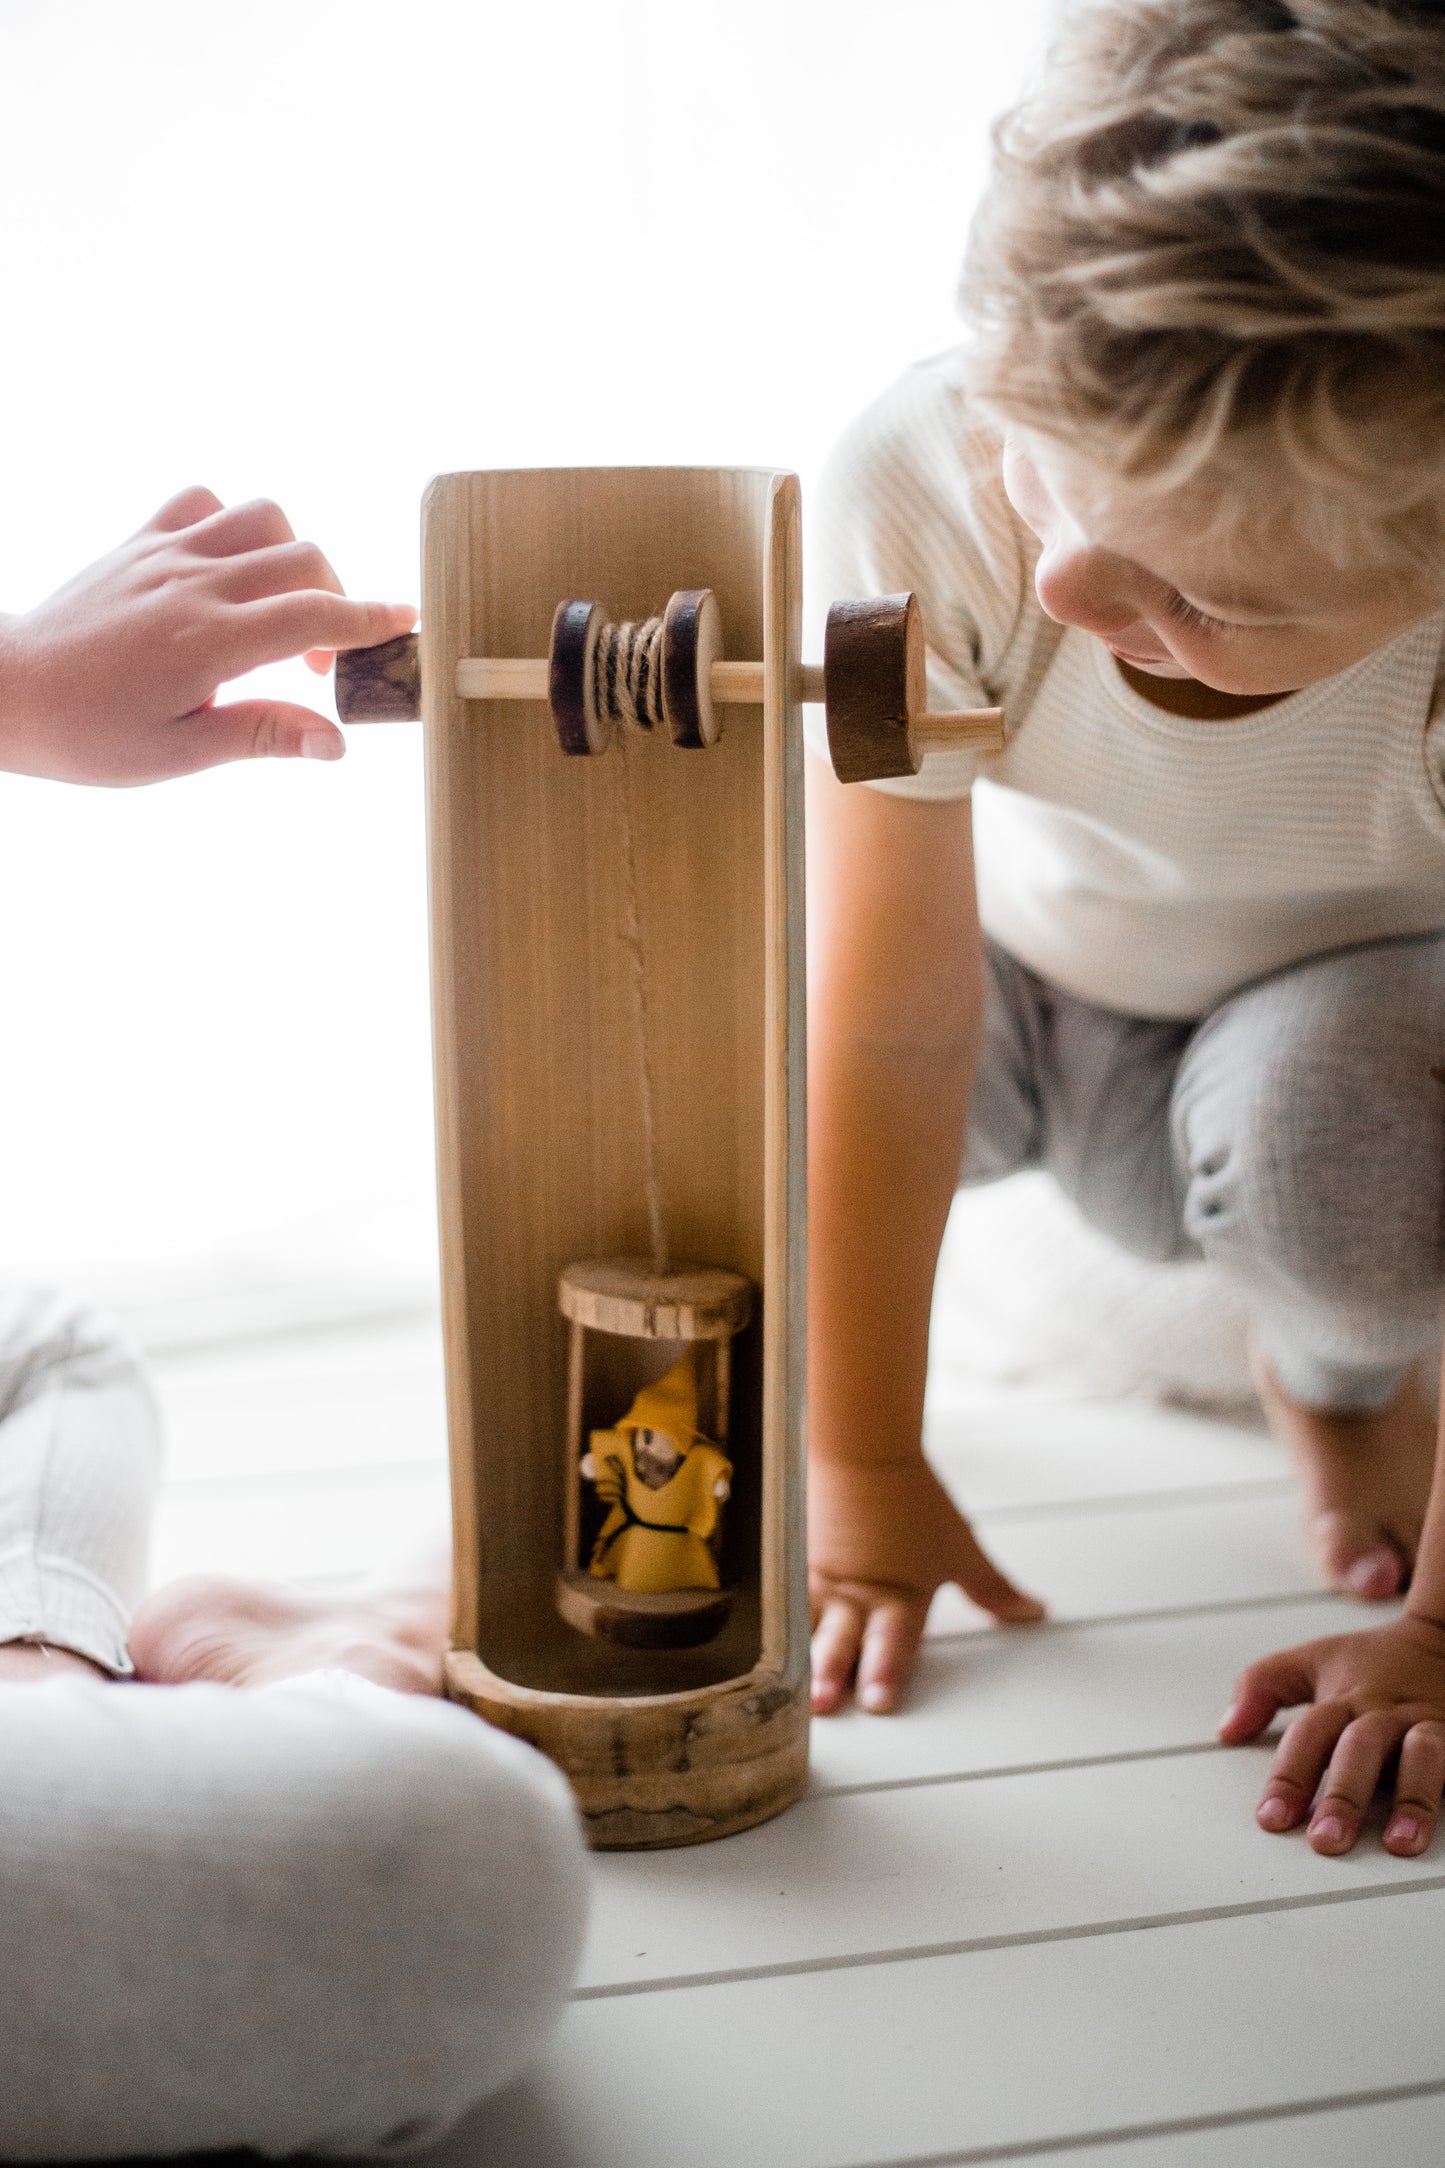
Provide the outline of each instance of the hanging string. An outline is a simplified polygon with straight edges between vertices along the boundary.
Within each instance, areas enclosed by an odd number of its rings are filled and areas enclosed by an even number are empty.
[[[650,1021],[641,926],[634,830],[633,790],[627,724],[647,729],[662,721],[660,664],[662,620],[659,616],[640,625],[607,626],[598,645],[597,705],[622,725],[618,732],[618,804],[624,880],[624,943],[629,953],[639,1061],[639,1083],[645,1154],[644,1186],[653,1268],[661,1276],[671,1268],[663,1213]]]

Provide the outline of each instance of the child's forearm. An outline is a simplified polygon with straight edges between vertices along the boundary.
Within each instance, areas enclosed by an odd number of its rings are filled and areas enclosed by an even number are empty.
[[[822,1458],[857,1463],[919,1455],[932,1292],[938,1252],[961,1157],[972,1049],[965,1041],[930,1056],[835,1043],[823,1060],[813,1099],[810,1163],[809,1429],[812,1450]]]
[[[4,765],[4,749],[25,731],[31,704],[21,646],[15,636],[16,618],[0,613],[0,765]]]
[[[1445,1627],[1445,1455],[1440,1437],[1437,1433],[1436,1456],[1431,1489],[1406,1605],[1407,1613]],[[1442,1377],[1442,1396],[1445,1396],[1445,1377]]]
[[[933,1275],[961,1158],[980,1007],[980,981],[968,806],[919,805],[814,779],[809,858],[816,882],[810,994],[810,1446],[819,1459],[857,1464],[919,1455]]]

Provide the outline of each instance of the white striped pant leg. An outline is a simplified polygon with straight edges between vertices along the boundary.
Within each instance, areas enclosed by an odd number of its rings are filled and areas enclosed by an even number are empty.
[[[125,1644],[130,1614],[144,1587],[149,1527],[160,1462],[160,1430],[155,1400],[137,1350],[100,1314],[53,1293],[0,1292],[0,1641],[27,1640],[70,1649],[122,1677],[132,1669]]]

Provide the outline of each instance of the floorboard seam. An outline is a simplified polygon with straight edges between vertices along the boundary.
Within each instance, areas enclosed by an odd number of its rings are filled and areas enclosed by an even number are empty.
[[[736,1984],[987,1953],[1188,1926],[1445,1891],[1445,1873],[1384,1884],[1351,1885],[1346,1889],[1127,1917],[1111,1920],[878,1950],[595,1985],[574,1990],[573,2001],[582,2002]]]
[[[1223,1599],[1201,1600],[1188,1604],[1086,1615],[1077,1617],[1048,1618],[1007,1630],[1032,1638],[1092,1630],[1100,1627],[1241,1613],[1253,1610],[1272,1610],[1317,1603],[1329,1603],[1358,1609],[1353,1600],[1329,1589],[1318,1588]],[[926,1633],[924,1650],[943,1644],[954,1646],[982,1640],[993,1631],[986,1625]]]
[[[1050,1500],[1026,1501],[970,1509],[970,1520],[988,1525],[1057,1518],[1096,1517],[1110,1512],[1135,1513],[1156,1509],[1249,1502],[1290,1496],[1298,1487],[1293,1476],[1283,1475],[1253,1479],[1245,1478],[1218,1483],[1108,1494],[1078,1494]]]
[[[1114,1751],[1101,1754],[1059,1758],[897,1778],[883,1778],[833,1786],[823,1784],[812,1788],[797,1804],[793,1812],[819,1801],[994,1780],[1016,1776],[1030,1776],[1241,1750],[1224,1746],[1218,1739],[1156,1747]]]
[[[1445,2093],[1445,2077],[1238,2110],[1223,2110],[1194,2116],[1053,2137],[1042,2140],[1017,2141],[860,2164],[860,2168],[988,2168],[988,2164],[1039,2159],[1111,2145],[1269,2124],[1309,2116],[1431,2098]]]

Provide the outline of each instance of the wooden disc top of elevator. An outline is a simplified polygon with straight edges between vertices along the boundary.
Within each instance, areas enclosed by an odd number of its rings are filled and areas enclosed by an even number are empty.
[[[723,1268],[684,1263],[660,1273],[644,1258],[621,1257],[585,1261],[565,1266],[559,1278],[559,1306],[564,1317],[589,1329],[627,1337],[683,1341],[730,1339],[747,1325],[752,1313],[755,1287],[745,1275]]]

